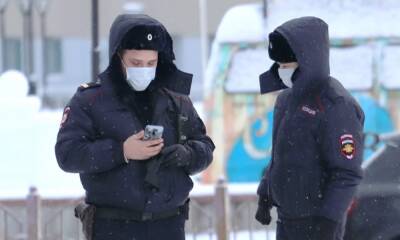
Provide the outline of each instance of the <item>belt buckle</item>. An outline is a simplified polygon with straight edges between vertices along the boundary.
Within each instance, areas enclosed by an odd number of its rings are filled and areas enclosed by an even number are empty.
[[[154,215],[150,212],[144,212],[142,216],[142,221],[145,221],[152,220],[153,216]]]

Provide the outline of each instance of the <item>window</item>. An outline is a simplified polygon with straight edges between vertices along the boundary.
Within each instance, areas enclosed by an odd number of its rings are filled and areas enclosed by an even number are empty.
[[[22,55],[21,40],[16,38],[6,38],[5,41],[5,50],[4,54],[5,58],[5,69],[7,70],[12,69],[21,70],[22,68]]]
[[[46,68],[46,73],[61,73],[62,71],[62,43],[60,39],[52,38],[47,38],[46,41],[46,63],[47,61]]]

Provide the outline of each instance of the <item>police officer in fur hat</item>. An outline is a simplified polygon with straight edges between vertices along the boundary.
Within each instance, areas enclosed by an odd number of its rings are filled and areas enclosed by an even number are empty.
[[[99,81],[81,85],[65,108],[55,148],[58,164],[66,172],[79,173],[83,187],[86,191],[85,203],[76,208],[76,215],[83,220],[85,234],[88,239],[103,240],[124,240],[128,239],[143,240],[172,239],[177,240],[185,238],[184,225],[188,215],[188,196],[193,186],[190,176],[202,171],[211,163],[214,144],[207,135],[204,124],[196,112],[189,97],[192,75],[180,71],[173,62],[174,56],[171,37],[163,25],[156,20],[146,15],[120,15],[114,22],[110,30],[109,52],[110,62],[108,68],[100,74]],[[163,128],[162,137],[147,141],[143,130],[149,125]]]

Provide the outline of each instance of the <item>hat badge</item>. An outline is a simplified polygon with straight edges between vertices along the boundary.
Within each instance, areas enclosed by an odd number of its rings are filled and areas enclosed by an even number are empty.
[[[272,49],[273,47],[272,42],[269,43],[269,48]]]
[[[153,37],[151,33],[150,32],[147,36],[147,39],[150,41],[152,41]]]

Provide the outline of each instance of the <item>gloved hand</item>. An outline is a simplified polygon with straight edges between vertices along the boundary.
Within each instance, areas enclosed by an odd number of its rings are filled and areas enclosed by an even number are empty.
[[[315,230],[312,236],[312,240],[334,240],[337,227],[338,227],[338,223],[325,217],[319,216],[315,216],[313,219],[314,227],[315,225]]]
[[[267,198],[263,197],[260,197],[259,199],[257,211],[255,217],[255,219],[263,225],[269,225],[272,219],[270,213],[270,211],[272,207]]]
[[[190,148],[184,145],[180,144],[176,144],[167,147],[162,150],[160,154],[161,155],[160,159],[162,168],[163,167],[184,167],[189,166],[192,160],[192,152]]]
[[[146,169],[145,182],[157,188],[159,188],[159,171],[161,164],[161,163],[160,159],[156,158],[152,158],[146,162]]]

